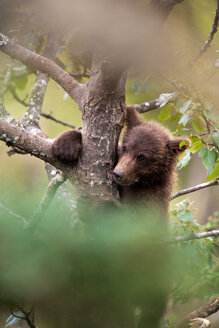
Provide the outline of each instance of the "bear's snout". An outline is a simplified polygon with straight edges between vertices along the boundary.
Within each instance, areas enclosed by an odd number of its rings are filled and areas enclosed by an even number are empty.
[[[113,176],[116,181],[120,181],[123,177],[123,174],[120,170],[116,169],[113,171]]]

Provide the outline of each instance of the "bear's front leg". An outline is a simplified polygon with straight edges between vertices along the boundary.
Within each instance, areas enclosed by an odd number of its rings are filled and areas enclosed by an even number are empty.
[[[79,157],[82,146],[82,139],[81,132],[77,130],[73,130],[71,131],[67,131],[60,134],[54,141],[52,147],[52,152],[53,156],[62,161],[69,162],[76,162]]]

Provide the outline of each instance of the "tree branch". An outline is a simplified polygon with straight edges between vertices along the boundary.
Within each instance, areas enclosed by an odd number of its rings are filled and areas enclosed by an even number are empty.
[[[208,238],[211,237],[215,237],[219,236],[219,230],[211,230],[211,231],[196,233],[194,233],[192,232],[185,236],[177,236],[173,238],[173,239],[168,242],[173,243],[188,241],[198,239]]]
[[[19,119],[18,124],[19,125],[25,128],[31,127],[32,126],[39,129],[39,134],[43,135],[39,127],[40,115],[45,95],[49,80],[49,76],[46,74],[38,71],[37,74],[36,80],[32,89],[31,96],[26,111],[25,115]],[[44,52],[44,57],[45,57],[51,60],[55,59],[59,47],[60,41],[60,36],[54,39],[53,33],[50,33],[47,38],[46,46]]]
[[[57,191],[55,196],[57,202],[61,208],[65,213],[65,219],[69,222],[71,227],[75,229],[75,225],[78,224],[82,225],[82,223],[79,219],[78,214],[76,209],[77,205],[77,201],[73,198],[72,192],[69,189],[65,181],[62,185],[60,185]],[[49,164],[47,163],[46,162],[45,166],[49,180],[53,179],[57,174],[57,170]]]
[[[53,61],[47,58],[37,54],[25,48],[15,41],[7,38],[4,34],[0,33],[0,50],[11,57],[21,61],[23,63],[28,66],[47,74],[57,82],[79,105],[83,92],[83,85],[78,82],[59,66]]]
[[[20,310],[20,311],[23,315],[23,317],[19,316],[15,315],[17,314],[12,313],[13,316],[17,318],[19,318],[26,321],[26,322],[29,327],[30,328],[36,328],[34,321],[34,307],[30,307],[32,308],[28,311],[24,310],[23,308],[18,305],[15,306]]]
[[[31,133],[22,128],[15,125],[12,125],[5,121],[0,120],[0,140],[4,141],[8,146],[12,146],[24,151],[53,165],[62,170],[66,168],[66,166],[52,157],[52,143],[47,140],[33,134],[33,130]]]
[[[26,101],[27,96],[25,99],[22,99],[17,95],[15,86],[13,84],[9,86],[9,89],[12,94],[12,95],[16,101],[23,105],[23,106],[27,107],[28,105],[28,103]]]
[[[197,191],[211,186],[219,185],[219,178],[216,179],[209,182],[200,184],[183,190],[181,190],[177,192],[171,196],[170,200],[172,200],[183,195]]]
[[[186,328],[191,320],[198,318],[205,318],[218,311],[219,311],[219,296],[212,301],[206,305],[203,306],[192,312],[188,315],[182,320],[173,327],[175,328]]]
[[[63,184],[66,179],[64,175],[61,173],[57,174],[56,174],[54,178],[52,178],[42,199],[37,209],[34,213],[26,227],[27,227],[27,229],[33,232],[37,226],[37,225],[42,218],[49,206],[56,193],[57,190],[61,184]]]
[[[179,93],[174,92],[172,93],[161,94],[158,98],[157,98],[148,102],[146,102],[139,104],[131,105],[127,105],[127,108],[132,109],[134,109],[140,113],[143,113],[160,108],[166,105],[167,103],[172,102],[175,100],[178,94]]]
[[[204,43],[201,49],[200,50],[199,54],[194,58],[194,62],[195,62],[200,58],[210,45],[218,29],[219,19],[219,0],[217,0],[217,6],[215,14],[214,23],[213,21],[212,28],[210,34],[208,38]]]

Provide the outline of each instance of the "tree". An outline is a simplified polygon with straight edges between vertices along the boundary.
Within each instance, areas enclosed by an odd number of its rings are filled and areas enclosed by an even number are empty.
[[[71,196],[64,181],[68,179],[74,186],[77,196],[116,202],[120,201],[117,186],[113,181],[112,174],[116,159],[116,151],[120,134],[124,124],[126,106],[132,107],[143,113],[156,109],[161,109],[159,117],[163,122],[172,116],[178,121],[177,132],[184,134],[183,129],[190,124],[189,131],[192,145],[180,162],[182,168],[190,162],[191,153],[195,153],[201,149],[199,153],[208,172],[208,182],[194,188],[176,193],[173,198],[192,191],[218,184],[219,165],[218,160],[219,135],[217,121],[212,115],[211,105],[195,89],[178,81],[170,80],[158,70],[167,63],[160,50],[164,46],[161,37],[164,23],[175,6],[184,0],[159,0],[143,1],[117,0],[116,3],[109,1],[86,3],[58,3],[52,8],[51,3],[42,1],[39,5],[19,1],[19,9],[3,1],[0,6],[4,32],[0,34],[0,50],[14,60],[12,61],[2,55],[3,60],[9,65],[4,68],[0,96],[0,139],[13,149],[9,153],[16,153],[30,154],[47,163],[46,168],[50,181],[47,191],[38,209],[32,216],[30,226],[34,229],[58,189],[60,195],[67,192],[69,198],[62,197],[62,203],[71,208],[68,215],[72,215]],[[83,151],[76,167],[59,161],[52,156],[51,143],[38,124],[42,115],[57,121],[56,119],[41,112],[43,102],[49,78],[55,80],[77,104],[82,114]],[[146,66],[146,72],[150,74],[155,73],[170,82],[173,88],[171,93],[162,94],[154,100],[134,105],[127,105],[125,99],[126,94],[125,87],[128,76],[143,76],[138,72]],[[26,113],[16,121],[4,107],[3,96],[9,90],[15,99],[26,106]],[[26,76],[32,73],[37,75],[28,104],[17,96],[16,89],[20,83],[26,83]],[[210,35],[196,58],[192,60],[192,65],[201,57],[210,45],[218,26],[218,6]],[[10,23],[5,21],[5,17],[12,19],[18,18],[14,24],[19,29],[23,19],[27,22],[25,31],[9,31]],[[186,213],[190,213],[185,205],[182,221],[186,219]],[[193,234],[188,237],[178,237],[190,239],[200,237]],[[8,33],[20,40],[20,43],[9,37]],[[179,216],[181,209],[173,215]],[[209,235],[218,236],[217,231]],[[33,27],[35,31],[28,35]]]

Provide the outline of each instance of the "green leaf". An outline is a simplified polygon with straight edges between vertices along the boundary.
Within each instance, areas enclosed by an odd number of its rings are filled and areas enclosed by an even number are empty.
[[[178,219],[183,222],[192,222],[193,218],[193,213],[189,211],[187,211],[183,212],[185,211],[178,213],[177,216]]]
[[[161,121],[165,121],[170,118],[171,114],[171,110],[172,104],[168,104],[160,111],[159,118]]]
[[[24,76],[16,78],[14,80],[16,87],[21,90],[24,90],[28,82],[28,77],[24,75]]]
[[[192,125],[194,130],[201,133],[205,132],[206,130],[205,125],[204,127],[202,120],[200,118],[196,118],[192,120]]]
[[[185,114],[187,110],[191,104],[192,102],[190,98],[188,101],[184,102],[183,106],[179,109],[180,113]]]
[[[184,140],[180,142],[179,147],[180,148],[184,147],[183,146],[187,144],[185,140]]]
[[[214,149],[210,150],[206,148],[204,148],[200,150],[199,155],[202,159],[203,164],[204,166],[207,170],[207,175],[211,174],[213,172],[214,168],[214,166],[216,162],[218,155],[216,151]]]
[[[207,181],[210,181],[216,179],[218,176],[219,178],[219,164],[218,164],[211,174],[208,176]]]
[[[196,137],[191,137],[190,139],[192,143],[190,148],[190,152],[194,154],[195,153],[201,149],[204,144],[203,143],[200,138],[195,136]]]
[[[171,116],[170,121],[171,122],[178,122],[180,120],[181,116],[182,115],[178,112],[176,113],[175,114]]]
[[[181,160],[177,165],[178,168],[181,169],[186,166],[187,166],[191,158],[190,151],[188,148],[185,152],[185,154]]]
[[[212,139],[214,144],[218,149],[219,147],[219,132],[213,132],[212,135]]]

